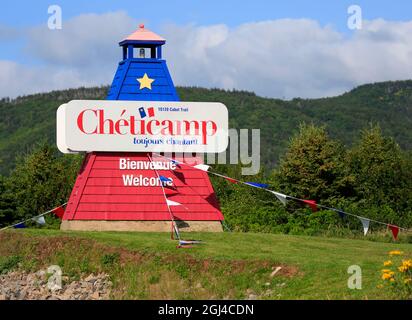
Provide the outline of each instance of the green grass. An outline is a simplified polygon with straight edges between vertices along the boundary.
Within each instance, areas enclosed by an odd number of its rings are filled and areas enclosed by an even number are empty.
[[[115,287],[112,298],[119,299],[129,298],[138,299],[167,298],[171,299],[224,298],[244,299],[249,288],[261,298],[270,299],[392,299],[397,297],[388,288],[378,289],[383,261],[387,260],[389,251],[397,249],[403,251],[405,255],[412,257],[412,244],[385,243],[360,240],[269,234],[231,233],[206,233],[190,234],[190,238],[204,240],[204,244],[191,249],[177,249],[167,233],[68,232],[34,229],[33,230],[13,231],[0,234],[0,256],[19,256],[27,261],[23,265],[35,268],[54,263],[61,266],[64,273],[74,278],[83,273],[105,271],[111,275]],[[349,275],[346,270],[352,265],[359,265],[362,269],[362,290],[350,290],[347,286]],[[283,265],[285,270],[291,270],[291,274],[283,274],[270,278],[272,267]],[[46,250],[34,249],[38,245],[48,245],[52,246]]]

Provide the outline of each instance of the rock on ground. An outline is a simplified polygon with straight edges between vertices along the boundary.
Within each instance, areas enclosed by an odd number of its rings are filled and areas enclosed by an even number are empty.
[[[34,273],[28,273],[20,271],[13,271],[0,276],[0,300],[105,300],[109,298],[112,285],[108,275],[103,273],[95,275],[91,274],[76,281],[68,282],[68,278],[63,276],[61,288],[57,287],[53,288],[48,283],[48,276],[45,271],[41,271]]]

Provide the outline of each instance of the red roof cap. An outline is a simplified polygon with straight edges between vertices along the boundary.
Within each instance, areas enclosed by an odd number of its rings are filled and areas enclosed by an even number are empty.
[[[122,41],[128,41],[126,40],[133,41],[160,41],[165,42],[165,39],[161,37],[153,32],[145,28],[144,24],[140,24],[137,30]]]

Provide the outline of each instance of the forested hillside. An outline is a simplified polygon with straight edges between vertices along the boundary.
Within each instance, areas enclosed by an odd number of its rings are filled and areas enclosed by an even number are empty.
[[[317,125],[325,124],[331,137],[339,140],[350,146],[361,129],[367,127],[370,123],[379,124],[384,134],[395,138],[396,142],[404,149],[412,149],[412,81],[398,81],[364,85],[337,97],[318,99],[297,99],[286,101],[259,97],[250,92],[195,88],[178,88],[181,100],[190,101],[219,101],[226,104],[229,110],[231,128],[250,128],[261,129],[261,155],[264,163],[272,167],[278,163],[280,157],[284,152],[291,136],[298,131],[299,124],[303,122],[312,122]],[[0,100],[0,174],[7,174],[14,167],[16,154],[28,151],[35,142],[42,141],[55,142],[55,120],[56,110],[60,104],[75,99],[105,99],[108,87],[99,88],[81,88],[20,97],[14,100],[4,99]]]

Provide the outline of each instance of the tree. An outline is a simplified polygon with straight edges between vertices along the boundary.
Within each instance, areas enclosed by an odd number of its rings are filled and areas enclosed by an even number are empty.
[[[291,195],[302,198],[320,200],[324,203],[343,197],[347,197],[352,196],[353,192],[352,185],[352,177],[348,173],[344,162],[345,150],[339,142],[330,139],[326,131],[325,127],[317,127],[314,125],[301,124],[299,133],[292,138],[285,156],[281,160],[279,168],[274,172],[274,184],[279,191]]]
[[[3,224],[6,223],[24,220],[49,210],[54,207],[66,202],[72,188],[81,160],[80,156],[67,155],[63,156],[57,156],[57,150],[46,143],[42,143],[36,147],[32,153],[18,159],[16,167],[11,173],[9,177],[5,178],[2,185],[3,191],[0,200],[0,217],[3,216]]]
[[[385,205],[389,204],[392,209],[403,210],[410,208],[412,184],[410,159],[405,152],[404,154],[398,144],[391,138],[383,136],[379,126],[374,126],[363,131],[360,141],[353,147],[348,154],[348,161],[351,171],[354,175],[356,193],[359,201],[363,201],[376,206]]]

